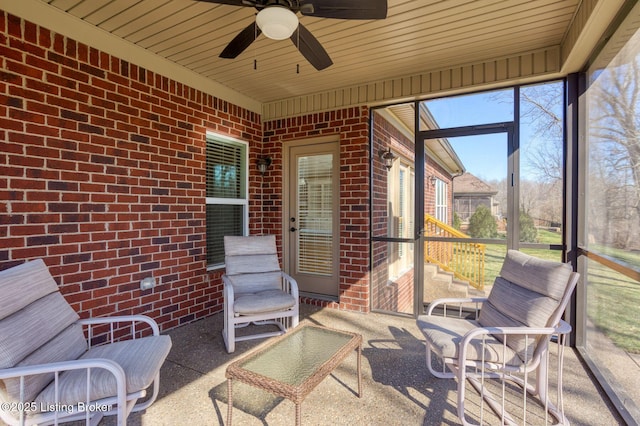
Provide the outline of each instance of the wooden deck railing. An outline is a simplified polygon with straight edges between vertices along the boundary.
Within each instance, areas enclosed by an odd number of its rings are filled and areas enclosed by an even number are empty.
[[[455,242],[425,241],[425,261],[436,264],[444,270],[451,272],[460,280],[468,281],[471,286],[479,290],[484,290],[485,245],[472,242]],[[465,234],[427,214],[425,220],[425,237],[462,238],[471,238]]]

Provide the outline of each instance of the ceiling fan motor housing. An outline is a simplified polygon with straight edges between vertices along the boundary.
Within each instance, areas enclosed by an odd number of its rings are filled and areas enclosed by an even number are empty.
[[[362,20],[385,19],[387,15],[387,0],[214,0],[197,0],[213,3],[243,7],[252,7],[258,10],[257,19],[235,36],[219,55],[223,58],[233,59],[237,57],[263,33],[270,39],[279,40],[289,38],[295,46],[313,67],[320,71],[334,64],[329,55],[320,43],[304,25],[299,22],[297,14],[319,18],[326,18],[352,20]]]
[[[287,39],[291,36],[298,26],[298,19],[295,13],[286,7],[278,5],[268,6],[260,10],[256,17],[256,23],[264,35],[270,39],[279,40]]]

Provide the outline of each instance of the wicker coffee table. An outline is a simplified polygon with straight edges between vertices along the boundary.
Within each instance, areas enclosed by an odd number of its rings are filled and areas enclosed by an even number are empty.
[[[305,322],[295,329],[269,342],[254,352],[229,365],[226,370],[228,393],[228,403],[227,424],[231,426],[233,405],[232,381],[237,380],[272,393],[273,394],[293,401],[296,406],[296,426],[301,424],[301,404],[305,397],[353,351],[357,350],[358,396],[362,396],[361,369],[362,335],[318,326]]]

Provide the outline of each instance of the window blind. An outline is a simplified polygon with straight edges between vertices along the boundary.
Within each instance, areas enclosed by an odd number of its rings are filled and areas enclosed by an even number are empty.
[[[248,204],[246,183],[247,169],[247,147],[246,143],[208,138],[207,142],[206,193],[207,197],[206,214],[207,254],[207,265],[224,265],[224,235],[244,235],[247,228],[246,220]]]
[[[246,145],[227,141],[222,141],[209,139],[207,142],[207,173],[206,177],[207,185],[207,197],[220,198],[245,198],[246,189],[245,186],[246,179],[245,172]]]

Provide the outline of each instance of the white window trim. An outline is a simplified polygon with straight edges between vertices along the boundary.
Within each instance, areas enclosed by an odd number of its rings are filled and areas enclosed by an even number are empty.
[[[449,224],[448,221],[449,206],[447,194],[448,187],[448,183],[436,177],[435,186],[435,212],[436,219],[446,224]],[[442,213],[444,214],[444,218],[442,217]]]
[[[229,136],[207,131],[206,134],[206,139],[213,139],[218,141],[245,145],[245,161],[246,169],[244,186],[245,190],[245,198],[239,198],[235,199],[231,198],[226,198],[206,197],[205,205],[212,204],[235,205],[239,205],[243,206],[244,215],[243,220],[244,226],[243,235],[249,235],[249,175],[250,170],[249,159],[249,143]],[[224,263],[207,265],[207,271],[211,271],[225,268],[225,264]],[[205,144],[205,159],[206,157],[206,142]],[[205,231],[205,246],[207,236]]]

